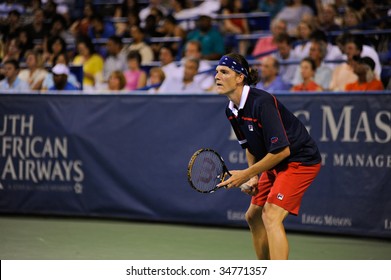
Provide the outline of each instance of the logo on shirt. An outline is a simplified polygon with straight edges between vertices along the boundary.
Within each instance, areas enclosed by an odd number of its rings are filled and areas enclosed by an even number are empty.
[[[284,196],[283,194],[279,193],[277,195],[277,199],[282,200],[283,200]]]
[[[279,137],[272,137],[271,140],[272,145],[273,144],[277,143],[279,139],[277,138]]]
[[[249,124],[248,127],[249,131],[254,131],[253,125]]]

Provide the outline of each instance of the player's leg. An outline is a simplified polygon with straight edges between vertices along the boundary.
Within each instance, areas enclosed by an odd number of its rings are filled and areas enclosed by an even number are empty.
[[[246,213],[246,219],[250,229],[252,236],[253,244],[257,258],[261,260],[266,260],[270,259],[269,252],[268,239],[265,227],[262,220],[262,207],[252,204],[251,203]]]
[[[274,204],[266,203],[263,208],[262,215],[262,219],[264,224],[268,239],[269,250],[270,254],[270,259],[275,260],[281,260],[288,259],[289,251],[289,246],[287,238],[283,224],[283,221],[287,216],[289,212],[286,210]]]
[[[250,206],[246,214],[246,219],[249,225],[252,235],[254,248],[258,259],[270,259],[267,233],[266,232],[265,226],[262,220],[262,211],[263,207],[267,201],[268,195],[273,185],[275,178],[275,173],[268,171],[262,173],[259,179],[258,186],[258,193],[254,196],[252,198]]]

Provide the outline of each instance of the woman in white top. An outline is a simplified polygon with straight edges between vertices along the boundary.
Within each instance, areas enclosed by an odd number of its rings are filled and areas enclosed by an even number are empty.
[[[30,50],[28,51],[27,51],[25,55],[26,59],[26,64],[27,68],[20,71],[19,75],[18,76],[19,78],[25,81],[29,84],[31,90],[41,90],[43,82],[48,73],[42,66],[41,56],[38,52]]]

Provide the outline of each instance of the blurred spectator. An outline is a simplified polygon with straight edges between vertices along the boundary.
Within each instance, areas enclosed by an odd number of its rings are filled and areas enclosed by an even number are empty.
[[[269,36],[263,36],[258,39],[252,53],[253,57],[257,57],[268,52],[269,52],[273,51],[277,49],[276,38],[276,37],[280,35],[280,34],[287,33],[287,25],[285,21],[283,20],[278,20],[274,19],[271,23],[270,27],[271,31],[271,35]]]
[[[140,27],[138,26],[132,26],[130,32],[131,30],[131,34],[133,41],[128,47],[127,50],[128,52],[133,51],[137,51],[140,53],[142,60],[142,64],[145,64],[150,62],[154,60],[154,54],[151,47],[144,41],[144,34]]]
[[[186,37],[186,33],[184,29],[178,25],[176,20],[172,15],[168,15],[163,19],[163,23],[162,26],[157,30],[165,37],[178,37],[182,39],[182,41],[184,41]],[[179,51],[182,43],[171,43],[170,46],[172,48],[177,52]],[[159,50],[161,46],[160,44],[159,48]]]
[[[49,88],[50,91],[58,91],[56,90],[63,91],[61,90],[68,91],[74,91],[79,89],[69,82],[68,81],[68,77],[70,73],[70,71],[68,67],[64,64],[56,64],[52,69],[51,71],[53,76],[54,85]]]
[[[65,52],[61,52],[56,56],[53,59],[52,65],[63,64],[67,66],[69,69],[69,62],[67,54]],[[49,72],[46,76],[45,80],[43,82],[42,86],[42,90],[46,90],[50,88],[54,85],[54,81],[53,77],[52,72]],[[67,75],[67,81],[72,84],[72,85],[78,89],[80,89],[80,84],[75,75],[71,72]]]
[[[32,50],[34,49],[34,45],[27,31],[23,28],[22,28],[19,33],[18,38],[17,36],[20,53],[21,57],[24,57],[27,50]]]
[[[194,18],[200,14],[194,13],[194,10],[190,8],[191,1],[183,0],[169,0],[169,4],[172,11],[171,13],[178,22],[179,26],[183,29],[187,31],[193,30],[195,27]]]
[[[109,75],[108,82],[108,90],[112,92],[118,92],[125,91],[126,81],[124,74],[120,71],[114,71]]]
[[[271,56],[267,56],[262,59],[261,63],[260,74],[260,81],[256,84],[256,88],[264,90],[270,93],[273,93],[277,91],[282,91],[291,89],[288,85],[284,82],[279,74],[279,62],[275,57]]]
[[[63,53],[67,52],[67,45],[65,41],[62,37],[55,35],[53,36],[48,38],[46,42],[46,52],[44,55],[44,61],[50,66],[54,66],[53,60],[54,58],[55,57],[61,53]]]
[[[114,71],[124,71],[127,69],[126,56],[126,51],[124,50],[121,38],[115,35],[113,35],[107,40],[106,45],[106,50],[107,56],[105,59],[104,64],[103,77],[105,82],[108,81],[109,75]]]
[[[65,18],[61,15],[57,14],[53,18],[50,31],[48,35],[48,37],[54,36],[58,36],[62,37],[67,44],[71,44],[73,45],[75,41],[75,37],[73,35],[69,30],[68,32],[68,24]]]
[[[285,83],[291,86],[297,67],[298,69],[297,63],[299,63],[299,59],[295,55],[292,49],[292,40],[290,36],[286,33],[282,33],[276,37],[276,43],[278,51],[274,55],[280,64],[280,75]]]
[[[332,72],[331,68],[325,65],[324,60],[327,50],[327,44],[322,41],[311,41],[311,45],[310,49],[309,56],[315,64],[316,68],[314,77],[314,81],[324,90],[328,89],[331,80]],[[301,84],[303,81],[301,75],[301,69],[298,68],[296,71],[295,76],[293,80],[293,85]]]
[[[145,87],[147,78],[146,72],[141,69],[141,56],[138,51],[130,51],[127,56],[127,66],[128,70],[125,71],[124,74],[126,82],[125,86],[126,90],[135,90],[140,88]]]
[[[325,32],[337,31],[341,30],[341,26],[336,23],[337,12],[335,6],[331,4],[326,4],[324,5],[320,5],[320,7],[318,7],[317,24],[317,29],[321,30]]]
[[[285,0],[260,0],[258,6],[259,10],[263,12],[267,12],[271,14],[270,15],[271,19],[275,19],[274,18],[281,10],[285,5]]]
[[[209,16],[201,15],[197,21],[197,28],[189,33],[187,37],[187,41],[196,40],[200,42],[202,46],[202,58],[209,60],[218,60],[225,53],[224,38],[221,32],[217,28],[212,25],[212,18]]]
[[[298,40],[298,44],[294,47],[294,52],[296,57],[300,59],[307,57],[309,55],[310,45],[311,47],[310,36],[311,34],[314,30],[313,25],[308,22],[309,21],[301,20],[297,27],[297,34],[296,39]]]
[[[352,59],[354,60],[353,69],[354,73],[358,76],[358,80],[355,82],[347,84],[345,88],[346,91],[373,91],[384,90],[384,87],[381,81],[377,79],[374,73],[375,66],[375,62],[369,57],[362,57],[356,56]]]
[[[168,15],[168,10],[165,6],[160,3],[163,1],[159,0],[150,0],[148,6],[144,8],[139,12],[139,16],[141,21],[141,26],[143,26],[145,25],[145,21],[147,17],[151,12],[152,9],[155,8],[159,9],[163,14],[164,16]]]
[[[351,8],[348,8],[345,12],[343,16],[342,28],[346,30],[352,30],[360,28],[358,26],[361,22],[361,16],[359,12]]]
[[[152,67],[149,71],[147,82],[148,93],[158,93],[160,87],[164,80],[165,80],[165,76],[164,71],[160,68],[162,67]]]
[[[198,83],[194,79],[198,71],[199,64],[199,60],[191,58],[186,60],[183,70],[184,70],[181,75],[173,76],[165,79],[165,80],[159,89],[159,93],[200,93],[204,92]]]
[[[86,2],[83,11],[83,16],[82,18],[77,20],[71,25],[70,30],[76,39],[77,38],[81,36],[86,36],[88,35],[88,31],[91,24],[92,18],[94,14],[95,13],[93,4],[90,2]]]
[[[172,76],[178,76],[178,73],[180,73],[180,70],[175,60],[175,54],[174,52],[169,46],[165,45],[160,49],[159,56],[159,60],[161,64],[161,67],[165,74],[166,79],[170,78]]]
[[[91,19],[91,23],[88,29],[88,36],[92,39],[98,39],[103,38],[107,39],[111,36],[115,35],[115,29],[111,22],[106,22],[103,17],[99,14],[94,14]]]
[[[100,55],[95,52],[94,46],[91,41],[87,36],[78,40],[76,48],[78,53],[73,60],[73,64],[76,65],[83,66],[83,90],[88,90],[92,89],[97,86],[102,82],[103,78],[103,68],[104,60]]]
[[[3,63],[4,73],[5,78],[1,81],[0,82],[0,92],[4,92],[11,91],[16,93],[22,91],[29,91],[30,89],[28,83],[18,78],[19,70],[19,63],[18,61],[14,59],[9,59],[11,60],[8,60]]]
[[[20,1],[12,0],[6,0],[0,4],[0,20],[2,20],[6,17],[8,13],[14,10],[18,12],[20,13],[18,14],[22,14],[24,13],[24,9],[23,5],[18,2]]]
[[[17,38],[19,35],[20,30],[22,29],[21,20],[20,22],[21,15],[19,11],[15,10],[11,10],[8,14],[7,18],[6,18],[4,23],[0,25],[0,34],[2,34],[2,38],[0,39],[5,42],[11,39],[12,38]]]
[[[343,45],[346,52],[346,48],[356,48],[360,51],[360,55],[361,57],[368,56],[374,60],[375,64],[375,72],[378,78],[379,76],[380,78],[382,69],[378,53],[376,51],[373,47],[363,43],[365,40],[363,36],[359,35],[354,35],[349,33],[345,33],[336,39],[339,41],[339,45]]]
[[[326,61],[325,64],[332,69],[333,69],[343,61],[344,59],[343,53],[341,52],[340,48],[334,45],[329,42],[327,36],[324,31],[318,30],[313,31],[310,36],[310,42],[315,41],[322,42],[327,45],[327,49],[325,58],[323,59]],[[328,61],[336,61],[334,62],[326,62]]]
[[[4,47],[4,55],[2,61],[4,61],[14,59],[19,62],[23,61],[22,51],[21,51],[18,38],[13,38],[6,43]]]
[[[211,64],[206,60],[202,60],[202,54],[201,45],[199,41],[195,41],[193,40],[186,43],[184,56],[181,61],[181,64],[179,72],[183,72],[184,64],[187,59],[194,58],[199,60],[199,64],[198,73],[195,77],[195,79],[200,85],[203,90],[207,91],[211,90],[214,85],[215,81],[213,74],[216,71],[210,72],[211,68],[214,70]]]
[[[223,20],[223,32],[226,36],[229,34],[236,35],[241,34],[249,34],[250,32],[248,23],[247,18],[229,18]],[[242,0],[227,0],[227,5],[222,11],[222,15],[228,16],[240,13],[243,13],[242,4]],[[246,56],[247,54],[248,42],[245,40],[240,40],[239,42],[238,51],[241,55]]]
[[[27,68],[20,71],[18,77],[24,81],[28,83],[31,90],[41,90],[42,86],[42,84],[48,73],[42,66],[43,66],[42,61],[42,55],[36,51],[28,50],[25,55],[26,59],[26,64]]]
[[[314,77],[316,69],[316,65],[313,59],[312,59],[308,57],[303,59],[302,60],[300,64],[300,72],[301,78],[303,82],[292,87],[290,91],[322,91],[322,90],[321,86],[317,84],[314,80]]]
[[[24,28],[29,35],[36,49],[44,49],[44,41],[47,36],[48,31],[49,29],[47,25],[45,23],[45,17],[43,9],[39,8],[41,9],[36,9],[34,12],[33,22],[32,23],[25,26]]]
[[[314,13],[312,9],[308,6],[304,4],[302,0],[289,0],[286,6],[285,5],[282,9],[276,16],[277,19],[281,19],[287,22],[287,27],[288,33],[292,36],[296,36],[297,27],[301,20],[309,16],[313,16]]]

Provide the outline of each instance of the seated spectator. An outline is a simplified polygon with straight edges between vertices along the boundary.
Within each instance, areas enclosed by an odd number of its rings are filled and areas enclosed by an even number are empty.
[[[353,83],[347,84],[345,88],[346,91],[375,91],[384,90],[384,87],[381,81],[377,79],[374,73],[375,66],[375,62],[369,57],[363,57],[355,56],[354,59],[355,63],[353,64],[353,68],[354,72],[358,77],[357,81]]]
[[[349,47],[349,48],[354,44],[360,51],[360,56],[362,57],[367,56],[371,58],[375,63],[375,72],[378,78],[381,77],[381,73],[382,69],[381,64],[378,53],[376,51],[373,47],[366,44],[364,44],[365,40],[363,36],[359,35],[354,35],[349,33],[345,33],[336,39],[339,41],[339,45],[341,45],[345,47],[343,48]]]
[[[100,55],[95,52],[94,46],[91,41],[87,36],[78,40],[76,48],[78,53],[73,60],[73,64],[77,66],[83,66],[83,90],[88,90],[92,89],[97,86],[102,82],[103,78],[103,70],[104,60]]]
[[[133,90],[139,89],[143,87],[145,87],[147,78],[146,72],[141,69],[141,56],[138,51],[132,51],[128,53],[127,58],[127,65],[128,69],[124,73],[125,81],[126,81],[125,85],[125,89],[130,91]]]
[[[300,64],[300,70],[301,78],[303,82],[292,87],[290,91],[322,91],[322,90],[321,86],[317,84],[314,80],[315,73],[316,69],[316,65],[314,60],[308,57],[303,59],[302,60]]]
[[[168,15],[168,10],[161,2],[163,1],[159,0],[150,0],[148,6],[140,10],[139,15],[139,17],[141,21],[141,26],[145,26],[145,21],[147,17],[151,12],[152,9],[156,8],[160,10],[163,14],[164,16]]]
[[[106,45],[106,50],[107,56],[104,61],[103,77],[105,82],[107,82],[109,77],[111,73],[118,70],[122,72],[127,69],[126,56],[126,51],[124,50],[121,38],[115,35],[113,35],[107,40]]]
[[[144,34],[142,30],[139,26],[132,26],[130,30],[133,41],[128,47],[127,50],[128,52],[133,51],[137,51],[140,53],[142,60],[142,64],[145,64],[153,61],[154,59],[154,54],[152,49],[144,40]]]
[[[249,34],[250,32],[248,23],[247,18],[228,18],[223,20],[223,30],[222,30],[225,35],[229,34],[238,35]],[[242,4],[242,0],[227,0],[227,5],[222,9],[222,14],[227,16],[236,14],[243,13]],[[239,47],[238,51],[241,55],[246,56],[247,54],[248,42],[244,40],[239,40]]]
[[[200,93],[204,92],[200,86],[195,80],[195,77],[198,72],[199,60],[190,58],[186,60],[183,73],[182,75],[172,76],[165,80],[159,89],[159,93]]]
[[[40,8],[34,11],[33,23],[28,24],[23,28],[26,30],[34,44],[35,48],[38,49],[43,50],[44,48],[44,40],[46,39],[48,32],[49,29],[45,21],[44,9]]]
[[[184,56],[181,61],[181,65],[179,68],[178,72],[183,72],[184,64],[186,60],[190,58],[194,58],[199,60],[199,64],[198,73],[195,78],[195,79],[200,85],[203,90],[207,91],[211,90],[215,83],[214,75],[214,71],[210,71],[214,67],[206,60],[202,60],[202,54],[201,45],[199,41],[195,41],[193,40],[186,43]]]
[[[49,91],[75,91],[79,89],[69,82],[68,81],[68,77],[70,73],[69,68],[64,64],[56,64],[52,69],[52,73],[53,77],[54,85],[49,88]]]
[[[42,84],[48,73],[42,66],[42,57],[38,52],[30,50],[26,52],[26,62],[27,68],[21,70],[18,76],[19,78],[28,83],[31,90],[41,90],[42,86]]]
[[[2,35],[2,40],[5,42],[13,38],[17,38],[22,28],[21,19],[20,21],[21,15],[22,14],[18,11],[13,9],[8,12],[8,16],[3,24],[2,25],[0,20],[0,32]]]
[[[171,49],[167,44],[160,49],[159,56],[159,60],[161,64],[161,67],[165,74],[166,78],[166,79],[172,76],[178,76],[181,71],[180,70],[175,60],[175,54],[173,49]]]
[[[92,17],[95,13],[93,4],[90,2],[86,2],[84,5],[83,13],[83,17],[74,21],[69,29],[72,34],[73,34],[75,38],[77,38],[81,36],[88,36],[88,31],[90,27],[92,19]]]
[[[279,62],[274,56],[268,56],[263,58],[261,62],[260,81],[256,84],[256,88],[264,90],[270,93],[275,93],[273,92],[280,91],[289,90],[290,88],[282,79],[279,75]]]
[[[287,26],[286,22],[282,20],[278,20],[274,19],[271,23],[270,27],[271,31],[271,35],[269,36],[263,36],[258,39],[254,48],[252,52],[253,57],[258,57],[263,54],[273,51],[277,49],[276,37],[277,38],[280,34],[287,33]]]
[[[336,23],[337,12],[335,6],[331,4],[327,4],[323,5],[318,6],[317,24],[316,25],[318,30],[320,30],[327,33],[328,32],[337,31],[341,30],[341,26]]]
[[[159,67],[152,67],[149,71],[148,79],[147,81],[148,93],[158,93],[159,89],[161,85],[164,81],[165,79],[165,75],[163,70]]]
[[[184,29],[178,25],[176,19],[171,15],[169,15],[163,19],[163,23],[161,27],[157,30],[165,37],[178,37],[182,39],[182,41],[184,41],[186,37],[186,33]],[[177,52],[179,51],[182,43],[175,43],[170,43],[170,47]],[[160,45],[156,46],[157,53],[162,45],[161,43]]]
[[[332,72],[331,68],[325,65],[323,61],[327,51],[327,44],[322,41],[311,41],[311,44],[309,56],[315,63],[316,68],[315,72],[314,81],[324,90],[328,89],[331,80]],[[303,81],[301,75],[301,69],[297,68],[293,81],[293,85],[302,84]]]
[[[8,60],[3,63],[4,73],[5,78],[1,81],[0,82],[0,92],[4,91],[5,92],[11,91],[16,93],[17,92],[29,91],[30,89],[28,83],[19,78],[18,79],[19,69],[19,63],[18,61],[14,59],[9,59],[11,60]]]
[[[278,51],[274,55],[280,64],[280,75],[283,81],[290,86],[292,85],[292,82],[296,72],[297,67],[298,68],[297,64],[299,60],[295,55],[292,49],[292,40],[290,36],[286,33],[282,33],[276,37],[276,42]]]
[[[67,22],[66,20],[62,15],[56,14],[53,18],[48,36],[49,37],[55,36],[59,36],[64,39],[64,41],[71,45],[75,43],[75,38],[72,33],[68,31]]]
[[[111,92],[123,92],[125,91],[126,81],[124,74],[120,71],[114,71],[109,75],[108,82],[108,90]]]
[[[276,16],[276,19],[281,19],[287,22],[287,26],[288,34],[292,36],[296,36],[297,27],[301,20],[307,17],[308,16],[313,16],[314,13],[312,9],[308,6],[302,3],[304,1],[300,0],[290,0],[286,6],[284,6]]]
[[[53,65],[62,64],[66,65],[69,69],[69,61],[66,53],[62,52],[64,53],[59,53],[53,60]],[[52,72],[49,72],[43,82],[42,86],[42,90],[45,91],[52,87],[54,85],[54,81]],[[78,89],[81,89],[80,84],[75,75],[71,72],[67,75],[67,81],[72,84],[72,85]]]
[[[225,53],[224,38],[221,32],[217,28],[212,25],[212,18],[209,16],[201,15],[197,21],[197,28],[189,33],[187,37],[187,41],[196,40],[200,42],[202,47],[202,58],[209,60],[218,60]]]
[[[344,56],[339,47],[336,46],[329,42],[327,36],[324,31],[318,30],[313,31],[310,36],[310,41],[321,42],[322,42],[327,45],[326,55],[324,59],[326,65],[332,69],[333,69],[337,66],[344,60]],[[337,61],[335,62],[329,62],[331,61]]]
[[[56,35],[49,38],[48,39],[46,43],[46,52],[44,55],[44,60],[47,65],[52,66],[54,65],[53,61],[54,57],[58,56],[61,53],[65,53],[67,50],[67,45],[65,41],[62,37]]]
[[[2,61],[11,60],[15,60],[19,62],[22,62],[24,58],[24,57],[21,50],[20,45],[18,38],[13,38],[6,43],[4,47],[4,56],[2,57]]]
[[[298,24],[297,29],[297,34],[296,39],[298,43],[294,48],[294,52],[296,57],[300,59],[305,58],[305,57],[309,56],[309,52],[311,44],[310,40],[310,36],[314,29],[313,25],[308,22],[309,21],[303,20]]]
[[[92,16],[91,21],[91,25],[89,26],[88,33],[88,37],[93,40],[96,39],[107,39],[112,36],[116,34],[116,31],[112,23],[104,21],[103,16],[99,15],[100,14],[96,14]],[[95,48],[98,54],[99,53],[103,58],[107,55],[105,46],[103,45],[96,44]]]

